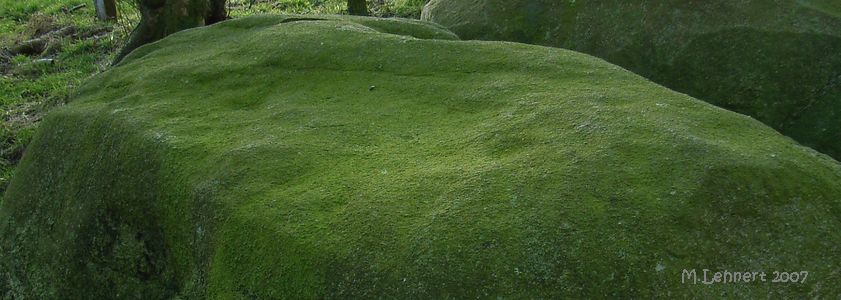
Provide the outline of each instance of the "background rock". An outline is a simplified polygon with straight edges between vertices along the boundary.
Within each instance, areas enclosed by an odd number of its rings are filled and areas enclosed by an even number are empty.
[[[731,110],[752,116],[803,144],[814,148],[837,159],[841,157],[841,68],[841,8],[832,1],[760,1],[756,0],[734,1],[717,0],[707,1],[633,1],[477,0],[432,0],[425,8],[422,18],[445,26],[464,39],[503,40],[559,47],[591,54],[621,66],[667,87]]]

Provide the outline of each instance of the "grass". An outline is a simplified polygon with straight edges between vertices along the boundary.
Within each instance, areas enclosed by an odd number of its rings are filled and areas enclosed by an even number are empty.
[[[667,89],[599,59],[567,50],[502,42],[454,41],[452,33],[424,22],[324,16],[322,21],[273,16],[240,18],[201,29],[185,31],[137,50],[118,66],[88,80],[71,103],[50,113],[40,126],[0,209],[0,288],[11,298],[87,297],[266,299],[281,298],[541,298],[768,297],[823,297],[841,294],[838,248],[841,243],[841,164],[798,144],[756,121]],[[682,269],[715,268],[758,271],[809,270],[809,280],[802,284],[681,285]]]
[[[841,160],[841,101],[841,57],[834,54],[841,52],[841,2],[829,0],[804,0],[773,4],[766,1],[740,1],[662,2],[651,4],[645,1],[604,2],[594,1],[502,1],[434,0],[425,18],[447,27],[464,39],[505,40],[559,47],[590,54],[621,66],[667,87],[725,108],[754,117],[804,145]]]
[[[253,1],[249,0],[234,0],[228,2],[229,10],[233,18],[258,14],[284,13],[305,14],[341,14],[346,13],[347,5],[347,0],[279,0],[275,1],[257,0]],[[375,1],[368,1],[368,6],[371,16],[386,17],[419,18],[423,7],[428,0],[397,0]]]
[[[0,47],[9,48],[20,42],[42,36],[52,31],[69,26],[74,28],[75,36],[56,36],[49,38],[53,49],[41,55],[17,55],[13,57],[0,53],[0,106],[3,112],[0,134],[0,195],[4,192],[18,162],[43,116],[53,108],[66,103],[76,87],[93,74],[106,69],[115,52],[121,45],[132,23],[130,12],[118,22],[96,22],[90,2],[78,0],[46,1],[24,1],[2,0],[0,4]],[[52,59],[53,63],[38,63],[38,59]],[[81,4],[87,5],[72,12],[67,11]],[[123,1],[120,7],[127,7]]]
[[[3,113],[0,129],[0,196],[4,192],[24,151],[43,116],[53,108],[65,104],[78,86],[89,77],[106,69],[138,20],[138,16],[131,0],[119,0],[120,19],[116,22],[101,22],[94,19],[95,12],[89,0],[30,0],[26,1],[10,0],[0,0],[0,48],[10,48],[16,44],[35,37],[42,33],[68,26],[76,27],[77,37],[55,37],[56,50],[42,55],[29,56],[21,55],[10,57],[0,52],[0,107]],[[233,0],[228,3],[231,16],[235,18],[256,14],[289,13],[307,13],[340,14],[345,9],[346,0],[289,0],[267,1]],[[370,3],[372,14],[377,16],[418,17],[425,0],[389,0],[382,3],[375,1]],[[54,64],[37,64],[36,60],[45,58],[54,59]],[[70,8],[85,4],[82,8],[69,12]]]

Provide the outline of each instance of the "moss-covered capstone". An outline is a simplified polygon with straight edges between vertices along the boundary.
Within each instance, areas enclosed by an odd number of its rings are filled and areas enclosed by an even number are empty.
[[[250,17],[181,32],[132,52],[121,64],[87,82],[71,104],[50,114],[42,123],[0,207],[0,291],[10,298],[261,298],[529,298],[556,298],[566,296],[695,296],[838,295],[841,240],[841,164],[795,142],[754,120],[669,90],[597,58],[561,49],[501,42],[451,41],[453,34],[424,22],[360,18]],[[746,271],[810,271],[805,284],[737,284],[705,286],[680,283],[683,269]]]
[[[726,0],[685,1],[504,0],[433,0],[425,7],[423,18],[444,25],[464,39],[505,40],[566,48],[594,55],[621,66],[668,87],[725,108],[749,115],[804,144],[841,160],[841,54],[841,2],[832,0],[769,1],[763,0],[734,1]]]

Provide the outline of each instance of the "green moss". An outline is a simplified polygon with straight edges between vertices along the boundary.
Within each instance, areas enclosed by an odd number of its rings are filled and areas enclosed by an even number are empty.
[[[798,0],[797,3],[805,7],[811,8],[816,10],[836,17],[841,18],[841,2],[836,1],[832,0]]]
[[[841,60],[836,53],[841,52],[841,8],[838,1],[792,1],[781,3],[771,3],[767,1],[703,1],[699,2],[675,1],[549,1],[434,0],[426,8],[424,18],[443,25],[465,39],[504,40],[560,47],[595,55],[668,87],[725,108],[749,115],[801,143],[841,160],[841,131],[832,129],[841,127]]]
[[[0,286],[13,298],[93,297],[274,298],[470,298],[499,296],[505,298],[714,296],[823,295],[837,295],[841,214],[841,164],[795,143],[759,122],[666,89],[599,59],[565,50],[500,42],[465,42],[400,35],[453,37],[428,23],[357,18],[263,17],[241,19],[181,32],[137,50],[119,65],[80,87],[75,101],[49,115],[38,131],[0,207]],[[803,284],[689,285],[679,283],[682,269],[725,268],[732,270],[808,270],[811,277]]]

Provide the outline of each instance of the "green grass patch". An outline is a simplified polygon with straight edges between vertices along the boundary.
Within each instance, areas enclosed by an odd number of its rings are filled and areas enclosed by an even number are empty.
[[[346,14],[347,6],[347,0],[279,0],[275,1],[257,0],[234,0],[228,2],[229,9],[231,16],[236,17],[247,16],[257,14],[276,14],[280,13],[305,14]],[[369,11],[372,16],[383,17],[388,17],[419,18],[424,5],[429,0],[390,0],[384,1],[370,0],[368,4]]]
[[[87,1],[81,0],[51,0],[53,1],[39,0],[22,1],[12,0],[0,0],[0,16],[4,19],[10,19],[18,21],[28,20],[30,16],[37,13],[51,15],[64,13],[62,11],[80,4],[87,3]]]
[[[16,165],[30,140],[31,135],[44,115],[55,107],[65,104],[76,87],[90,76],[107,68],[115,52],[121,45],[137,18],[130,1],[119,1],[122,14],[118,22],[100,22],[95,20],[92,4],[86,1],[21,1],[1,0],[0,5],[0,48],[10,49],[27,40],[39,38],[48,40],[48,49],[41,54],[9,56],[0,52],[0,107],[3,111],[2,120],[3,130],[0,134],[0,187],[0,195],[4,192]],[[65,28],[73,28],[63,35],[55,34]]]

